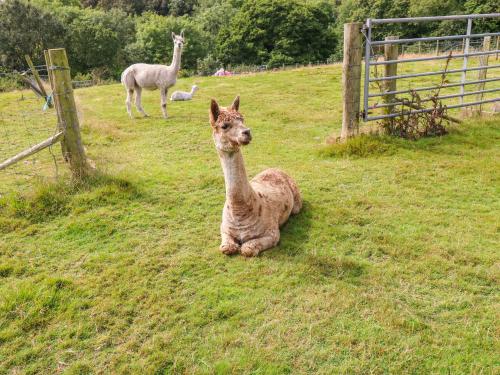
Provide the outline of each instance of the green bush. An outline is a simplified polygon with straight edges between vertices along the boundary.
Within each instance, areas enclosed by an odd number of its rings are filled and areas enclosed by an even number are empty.
[[[4,76],[0,76],[0,92],[12,91],[13,90],[22,88],[23,86],[19,80],[19,79],[12,75],[8,75]]]
[[[190,18],[186,17],[164,17],[151,13],[147,13],[136,19],[136,38],[135,42],[127,46],[127,57],[130,62],[140,62],[162,64],[170,64],[172,59],[173,51],[173,44],[171,33],[180,34],[181,30],[184,30],[186,42],[182,56],[182,68],[193,70],[196,69],[198,59],[204,58],[207,52],[204,34]]]
[[[205,58],[201,59],[198,59],[197,66],[197,72],[198,74],[206,76],[214,74],[221,66],[220,62],[216,60],[212,54],[208,54]]]
[[[306,63],[310,61],[324,61],[331,55],[335,47],[335,36],[332,26],[334,22],[333,7],[323,2],[305,2],[297,0],[245,0],[242,6],[230,22],[224,25],[217,38],[217,56],[224,64],[262,64],[287,62]]]
[[[344,142],[337,142],[329,145],[320,150],[320,154],[323,156],[332,157],[364,157],[375,156],[385,154],[391,154],[394,150],[394,146],[384,140],[382,136],[368,135],[361,135],[356,137],[350,138]]]
[[[117,78],[126,62],[124,52],[125,46],[133,41],[134,35],[134,21],[121,10],[112,10],[108,12],[90,9],[80,9],[73,7],[66,7],[59,10],[58,15],[67,27],[66,46],[72,71],[79,72],[87,72],[95,68],[106,67],[110,73]]]
[[[268,68],[273,68],[280,67],[284,65],[290,65],[294,63],[294,59],[280,52],[277,52],[273,51],[269,60],[268,64]]]
[[[26,66],[24,55],[30,55],[33,59],[35,63],[42,61],[43,53],[43,49],[59,47],[63,44],[65,33],[65,29],[62,23],[50,13],[28,3],[17,0],[8,0],[4,2],[0,2],[0,61],[1,65],[10,69],[16,69],[20,70]]]

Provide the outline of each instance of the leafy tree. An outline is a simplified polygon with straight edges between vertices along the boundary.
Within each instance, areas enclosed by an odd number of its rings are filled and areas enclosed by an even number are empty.
[[[125,58],[124,54],[125,46],[133,41],[134,35],[134,21],[122,11],[116,9],[106,12],[100,10],[71,8],[64,8],[59,12],[59,16],[68,27],[66,48],[67,48],[70,62],[72,69],[77,72],[83,72],[100,67],[107,67],[110,72],[116,75],[118,71],[125,63]]]
[[[182,59],[182,67],[189,69],[195,69],[197,60],[206,56],[207,52],[206,46],[207,44],[203,34],[195,23],[187,17],[165,17],[150,13],[146,13],[142,16],[137,18],[136,29],[136,41],[127,47],[128,60],[132,62],[140,62],[166,64],[170,64],[172,58],[173,48],[173,42],[171,36],[172,32],[179,34],[183,29],[187,43],[185,44]]]
[[[350,22],[363,22],[368,18],[400,18],[409,16],[410,0],[345,0],[340,5],[339,10],[337,28],[337,34],[340,38],[343,34],[343,24]],[[401,24],[382,24],[373,29],[373,38],[378,39],[388,35],[397,35],[403,37],[409,37],[415,33],[414,30],[415,25]]]
[[[170,0],[170,9],[169,14],[173,16],[191,15],[193,12],[198,2],[197,0]]]
[[[211,5],[197,8],[196,15],[196,20],[203,31],[215,38],[223,26],[228,24],[239,9],[233,5],[231,1],[214,1]]]
[[[498,0],[466,0],[464,4],[465,12],[469,14],[478,13],[498,13],[500,6],[499,8]],[[500,29],[500,21],[497,17],[492,19],[474,20],[474,26],[473,33],[492,32],[498,32]]]
[[[273,61],[304,62],[324,60],[330,56],[335,46],[334,34],[332,27],[334,20],[333,8],[317,2],[311,3],[295,0],[246,0],[231,21],[222,28],[217,38],[217,53],[220,60],[226,64],[237,64],[241,63],[252,64],[259,64],[268,63],[272,57]]]
[[[179,16],[192,14],[199,0],[81,0],[83,7],[102,8],[106,10],[115,9],[119,9],[129,14],[135,14],[139,15],[145,12],[153,12],[160,15],[168,15]],[[66,1],[73,1],[71,0],[63,0]]]
[[[170,0],[81,0],[81,2],[84,7],[101,8],[106,10],[119,9],[129,14],[137,14],[139,15],[146,11],[152,11],[158,14],[167,15],[169,11]]]
[[[65,33],[65,29],[60,21],[49,13],[42,10],[30,4],[17,0],[8,0],[0,4],[0,62],[6,67],[10,69],[15,68],[20,68],[26,65],[24,55],[27,54],[31,56],[34,61],[43,61],[43,50],[49,48],[61,47]]]
[[[81,5],[80,0],[29,0],[31,3],[40,8],[49,10],[60,7],[69,6],[81,7]]]

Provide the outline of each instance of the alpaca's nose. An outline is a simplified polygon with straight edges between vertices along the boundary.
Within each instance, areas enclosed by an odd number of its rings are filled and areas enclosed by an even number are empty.
[[[251,130],[247,128],[248,129],[245,129],[242,133],[245,135],[249,137],[251,137]]]

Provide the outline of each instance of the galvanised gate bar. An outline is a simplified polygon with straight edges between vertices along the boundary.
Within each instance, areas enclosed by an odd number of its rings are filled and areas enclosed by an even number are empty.
[[[484,89],[484,83],[500,81],[500,77],[466,81],[466,72],[473,71],[482,71],[500,68],[500,64],[475,67],[468,67],[468,58],[498,54],[500,52],[497,41],[496,49],[478,52],[469,52],[471,38],[500,37],[500,32],[472,34],[473,21],[477,19],[500,18],[500,12],[490,14],[479,14],[429,17],[379,19],[368,19],[363,27],[363,33],[366,37],[365,50],[365,69],[364,90],[363,121],[370,121],[397,117],[411,112],[398,112],[393,109],[391,113],[373,116],[368,115],[372,110],[385,107],[394,107],[405,103],[401,101],[394,101],[369,106],[370,98],[382,97],[390,95],[403,94],[409,94],[413,92],[429,91],[452,87],[460,87],[460,93],[456,94],[438,96],[434,99],[444,100],[454,98],[460,98],[460,103],[445,106],[450,109],[471,106],[500,101],[500,97],[484,99],[482,95],[500,91],[500,87]],[[372,41],[372,29],[375,24],[405,23],[435,21],[454,21],[456,20],[467,20],[467,26],[466,33],[462,35],[457,35],[400,39],[394,39],[379,41]],[[434,56],[378,61],[372,61],[373,54],[373,47],[389,45],[420,42],[443,41],[449,40],[463,40],[463,53]],[[462,69],[443,70],[381,77],[370,77],[370,68],[373,66],[437,60],[463,59]],[[409,78],[451,74],[462,73],[460,82],[450,83],[444,83],[440,85],[421,87],[405,90],[394,90],[370,93],[370,83],[385,81],[395,81]],[[481,99],[469,102],[464,102],[464,97],[471,95],[481,95]],[[479,85],[483,84],[480,90],[466,92],[465,87],[471,85]],[[419,113],[430,112],[435,109],[415,109],[410,113]],[[421,99],[421,102],[431,101],[431,98]]]

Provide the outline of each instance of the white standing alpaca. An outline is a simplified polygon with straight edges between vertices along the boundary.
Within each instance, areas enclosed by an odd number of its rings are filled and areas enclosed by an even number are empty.
[[[191,100],[194,94],[198,89],[198,87],[197,85],[193,85],[190,92],[175,91],[171,96],[170,100],[173,101],[184,101]]]
[[[183,30],[179,36],[172,32],[172,37],[174,44],[174,51],[171,65],[167,66],[158,64],[146,64],[140,63],[129,66],[121,75],[121,81],[127,91],[126,105],[128,114],[132,119],[131,103],[134,92],[136,93],[135,103],[137,110],[145,116],[148,116],[142,107],[141,100],[142,89],[151,90],[160,89],[161,99],[161,106],[164,118],[168,118],[167,111],[167,90],[175,84],[177,79],[177,74],[180,68],[182,50],[184,43],[184,33]]]

